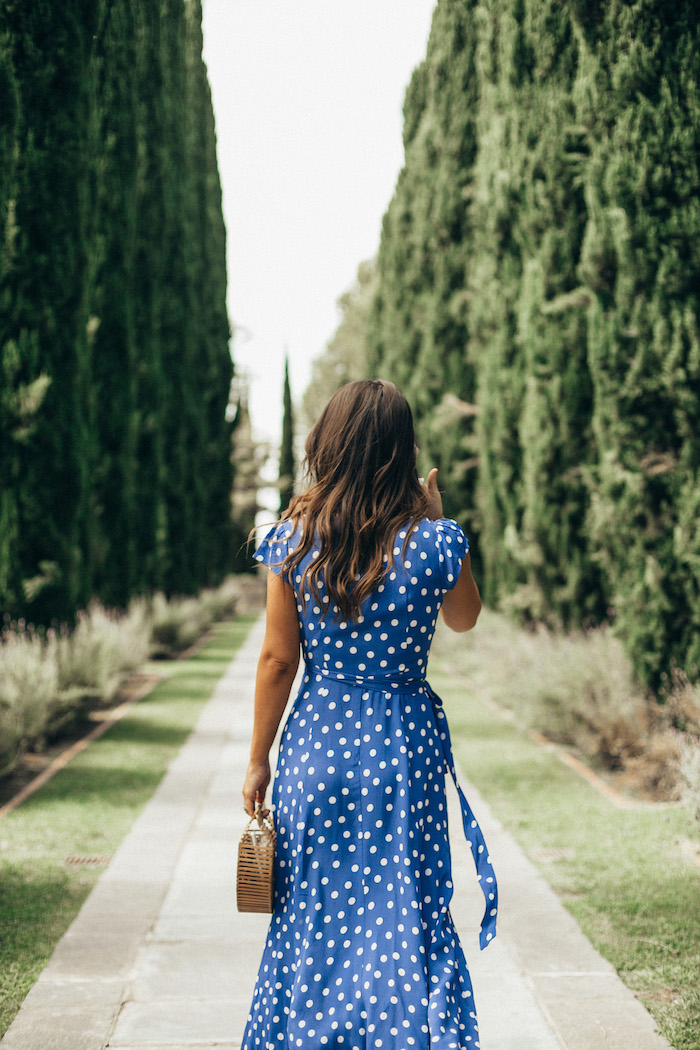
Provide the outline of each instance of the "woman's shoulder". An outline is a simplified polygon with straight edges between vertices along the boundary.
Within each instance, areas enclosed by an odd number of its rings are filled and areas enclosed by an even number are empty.
[[[294,523],[289,519],[284,519],[272,525],[260,542],[253,556],[255,560],[268,566],[279,573],[279,567],[296,545],[295,536],[298,530]]]
[[[462,528],[455,520],[446,518],[434,519],[424,518],[409,527],[416,538],[432,541],[438,546],[442,544],[451,545],[466,545],[466,549],[469,550],[469,542]]]
[[[435,520],[425,518],[412,525],[412,532],[408,539],[406,566],[419,577],[419,568],[445,590],[453,587],[459,575],[462,563],[469,549],[469,543],[463,529],[452,519],[443,518]]]
[[[291,519],[285,518],[273,524],[265,535],[264,539],[268,542],[272,542],[289,540],[294,534],[296,530],[295,524]]]

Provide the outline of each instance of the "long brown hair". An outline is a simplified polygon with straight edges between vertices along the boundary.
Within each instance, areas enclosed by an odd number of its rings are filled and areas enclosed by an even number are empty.
[[[319,583],[324,582],[328,596],[344,619],[357,619],[362,601],[378,587],[393,559],[393,542],[400,527],[427,515],[428,496],[417,475],[414,421],[407,400],[393,383],[378,379],[355,381],[344,386],[332,397],[307,437],[305,464],[311,485],[292,500],[282,518],[291,520],[300,531],[300,543],[284,562],[284,572],[289,575],[318,542],[320,553],[304,570],[299,590],[303,595],[305,588],[319,601]]]

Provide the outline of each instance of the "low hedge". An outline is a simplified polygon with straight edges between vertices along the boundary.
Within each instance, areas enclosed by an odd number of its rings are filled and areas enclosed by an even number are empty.
[[[39,750],[58,735],[88,707],[111,700],[125,679],[150,657],[169,657],[185,649],[199,638],[217,621],[234,615],[239,591],[233,577],[217,588],[205,590],[196,597],[166,599],[162,594],[134,600],[125,612],[108,611],[96,602],[79,615],[74,626],[40,631],[22,621],[6,624],[0,636],[0,776],[10,774],[27,750]]]

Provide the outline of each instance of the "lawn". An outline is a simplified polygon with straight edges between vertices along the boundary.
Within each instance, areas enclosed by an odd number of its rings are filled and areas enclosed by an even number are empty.
[[[454,673],[460,667],[460,637],[443,635],[438,639],[431,662],[430,681],[446,703],[457,762],[486,798],[494,812],[536,864],[598,950],[615,966],[624,982],[638,995],[676,1050],[696,1050],[700,1045],[700,870],[694,860],[698,829],[686,807],[618,809],[548,750],[541,747],[489,702],[488,668],[479,668],[477,638],[470,642],[468,678]],[[564,858],[538,863],[538,851],[545,847],[565,847]]]
[[[101,867],[66,866],[68,856],[110,857],[156,789],[170,763],[193,728],[202,709],[247,634],[255,616],[247,616],[216,626],[214,638],[189,660],[160,662],[154,668],[168,676],[148,697],[133,706],[128,714],[15,811],[0,820],[0,1034],[4,1033],[59,940],[72,921],[99,876]]]

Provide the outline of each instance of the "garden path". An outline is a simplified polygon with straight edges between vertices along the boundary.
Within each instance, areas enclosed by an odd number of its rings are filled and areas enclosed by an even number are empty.
[[[59,945],[2,1041],[4,1050],[215,1050],[239,1048],[268,920],[266,916],[237,914],[235,902],[236,844],[246,821],[239,798],[251,726],[253,679],[264,626],[262,616],[215,690],[195,729]],[[488,841],[501,888],[500,936],[481,954],[476,937],[483,903],[461,831],[456,796],[450,790],[455,894],[452,910],[472,972],[484,1050],[670,1050],[646,1011],[589,942],[528,859],[492,815],[477,791],[462,779]]]

